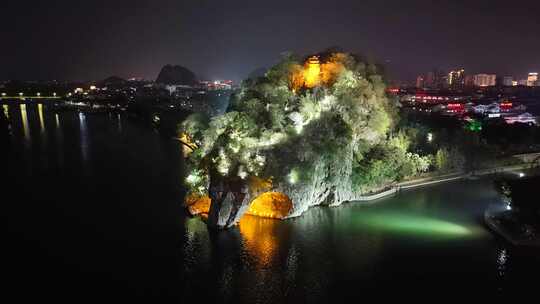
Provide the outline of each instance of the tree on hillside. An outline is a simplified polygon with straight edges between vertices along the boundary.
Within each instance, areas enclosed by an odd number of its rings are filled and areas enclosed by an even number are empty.
[[[430,160],[408,151],[409,145],[406,135],[391,135],[397,120],[396,102],[386,96],[386,85],[376,66],[358,60],[350,54],[338,52],[314,55],[302,60],[290,55],[285,56],[280,63],[269,69],[265,76],[243,82],[239,90],[232,98],[227,112],[206,122],[195,116],[187,119],[180,128],[181,136],[196,147],[188,159],[190,171],[186,181],[192,194],[214,198],[211,202],[220,201],[228,192],[237,193],[230,188],[241,189],[250,188],[250,181],[255,179],[269,181],[271,190],[283,193],[289,197],[294,205],[290,215],[299,215],[310,206],[323,203],[336,204],[355,199],[360,194],[405,176],[428,170]],[[247,204],[254,199],[254,193],[243,191],[248,194],[239,204]],[[213,189],[220,189],[215,194]]]

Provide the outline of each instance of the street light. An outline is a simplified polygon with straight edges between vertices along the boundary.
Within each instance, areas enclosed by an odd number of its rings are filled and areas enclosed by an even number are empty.
[[[53,95],[55,98],[57,94],[56,93],[55,91],[53,94]]]
[[[39,97],[41,95],[38,91],[37,96]]]
[[[22,98],[23,94],[22,91],[21,93],[20,91],[19,96],[21,96]]]
[[[6,93],[2,93],[2,96],[5,97],[6,95]]]
[[[427,141],[431,143],[433,140],[433,134],[432,133],[428,133],[427,136]]]

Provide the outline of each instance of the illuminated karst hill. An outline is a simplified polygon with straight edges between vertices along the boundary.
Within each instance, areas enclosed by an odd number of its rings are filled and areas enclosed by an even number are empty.
[[[207,216],[209,225],[220,228],[231,227],[245,214],[281,219],[300,215],[311,206],[322,204],[337,205],[354,199],[363,193],[379,188],[394,180],[396,174],[408,175],[427,168],[429,161],[407,151],[408,139],[401,135],[389,135],[394,126],[396,109],[394,102],[387,98],[385,84],[375,65],[363,63],[347,53],[321,53],[300,61],[289,55],[260,78],[244,80],[239,91],[231,99],[231,104],[226,113],[210,120],[197,114],[182,122],[179,133],[184,146],[189,168],[186,184],[189,189],[186,204],[191,213]]]

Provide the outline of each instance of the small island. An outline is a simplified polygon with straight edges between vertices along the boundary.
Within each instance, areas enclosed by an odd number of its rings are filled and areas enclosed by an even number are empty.
[[[264,76],[244,81],[239,90],[231,99],[227,112],[210,120],[198,115],[192,115],[181,124],[179,137],[186,148],[189,171],[186,181],[189,192],[185,202],[191,214],[203,214],[210,227],[227,228],[236,224],[244,214],[281,219],[299,216],[311,206],[322,205],[337,206],[344,202],[358,200],[365,194],[385,190],[399,178],[413,176],[428,169],[431,158],[409,151],[409,139],[406,133],[397,129],[397,100],[388,96],[385,80],[378,65],[365,62],[352,54],[335,51],[327,51],[300,58],[290,55],[284,57],[280,63],[269,69]]]
[[[500,149],[496,142],[491,143],[483,135],[482,122],[472,118],[461,120],[446,116],[426,117],[390,93],[382,68],[376,64],[367,62],[356,55],[332,49],[300,58],[289,53],[263,75],[245,80],[231,97],[226,113],[211,117],[196,112],[178,125],[178,140],[182,143],[188,169],[185,184],[188,191],[184,203],[190,214],[202,216],[210,227],[220,229],[229,228],[237,224],[245,214],[266,218],[285,219],[300,216],[312,206],[338,206],[345,202],[374,200],[413,187],[524,168],[529,165],[518,157]]]

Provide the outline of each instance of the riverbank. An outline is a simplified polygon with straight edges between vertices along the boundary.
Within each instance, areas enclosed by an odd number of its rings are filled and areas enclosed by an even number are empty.
[[[400,192],[404,190],[409,190],[421,187],[447,182],[460,180],[466,178],[477,177],[494,174],[516,171],[517,170],[524,170],[533,168],[529,162],[522,164],[503,166],[478,170],[471,172],[456,172],[443,175],[419,178],[401,182],[385,190],[371,194],[358,197],[355,201],[367,202],[377,200]]]

